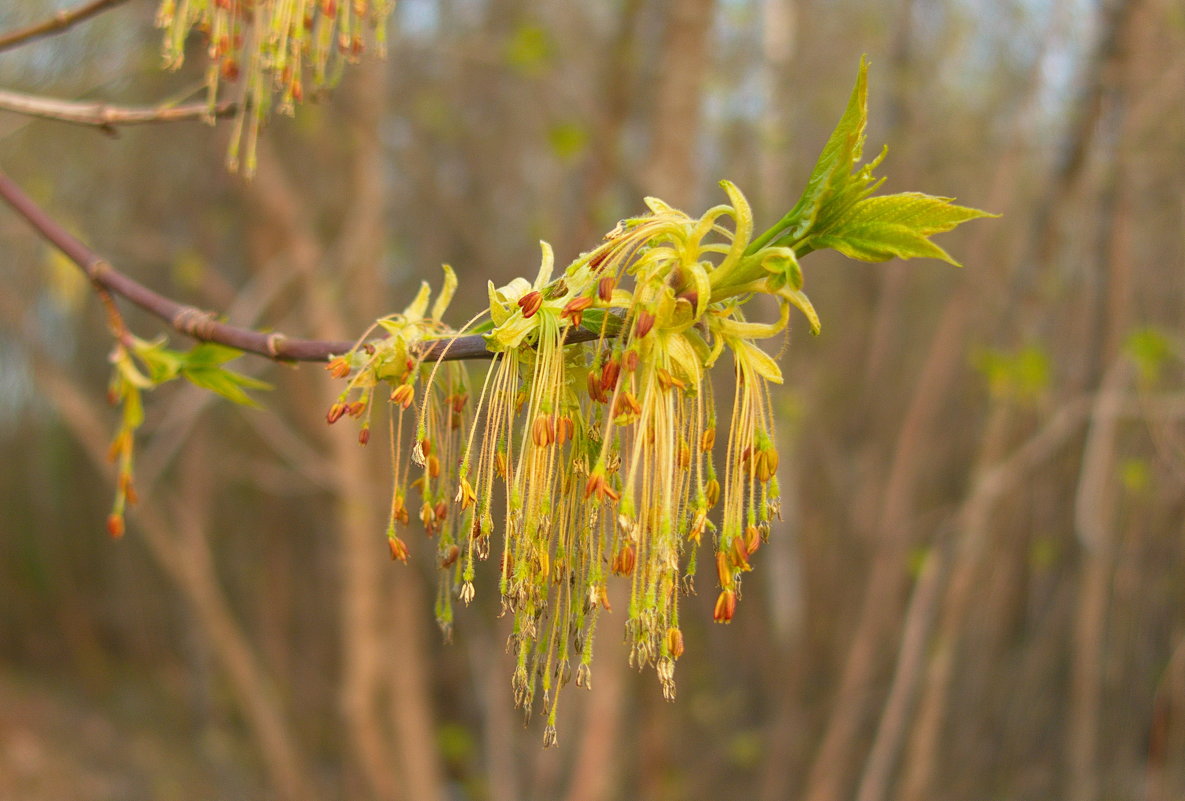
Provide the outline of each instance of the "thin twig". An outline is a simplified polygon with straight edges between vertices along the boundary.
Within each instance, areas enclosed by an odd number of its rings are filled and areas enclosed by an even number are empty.
[[[73,101],[16,92],[0,89],[0,109],[33,117],[96,127],[112,133],[117,126],[122,126],[193,120],[209,121],[213,119],[232,116],[238,111],[238,104],[226,99],[211,107],[206,101],[177,105],[135,106],[116,105],[100,101]]]
[[[214,313],[183,304],[159,294],[115,269],[112,265],[73,236],[36,204],[4,173],[0,172],[0,196],[19,213],[49,242],[59,249],[85,273],[92,283],[126,299],[169,324],[175,330],[200,341],[214,342],[279,361],[324,361],[333,355],[345,353],[354,347],[355,342],[290,338],[278,332],[265,332],[231,325],[219,321]],[[421,346],[424,360],[454,360],[491,358],[493,354],[487,349],[485,337],[479,335],[468,335],[455,338],[426,341]],[[573,343],[594,340],[600,335],[586,329],[569,331],[565,341]]]
[[[62,32],[76,23],[98,14],[125,1],[126,0],[93,0],[70,9],[60,10],[48,18],[37,23],[0,35],[0,51],[16,47],[38,38]]]

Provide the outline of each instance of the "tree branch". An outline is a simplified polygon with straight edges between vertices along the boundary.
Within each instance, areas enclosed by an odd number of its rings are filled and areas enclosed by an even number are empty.
[[[112,105],[101,101],[72,101],[0,89],[0,109],[29,116],[95,127],[113,133],[115,126],[121,126],[192,120],[204,120],[232,116],[237,112],[238,106],[234,101],[226,100],[211,106],[205,101],[179,105],[137,106]]]
[[[177,331],[200,341],[214,342],[279,361],[324,361],[333,355],[345,353],[354,347],[355,342],[290,338],[278,332],[265,332],[231,325],[219,321],[215,313],[183,304],[160,294],[118,271],[112,265],[73,236],[36,204],[4,173],[0,171],[0,196],[32,225],[42,237],[60,250],[83,271],[93,284],[127,300],[164,321]],[[485,338],[480,335],[468,335],[455,338],[427,341],[420,344],[420,352],[425,360],[453,360],[490,358],[494,355],[486,348]],[[568,332],[566,341],[570,343],[590,341],[599,335],[583,328]]]
[[[43,21],[0,35],[0,51],[13,48],[35,39],[61,32],[79,22],[126,1],[124,0],[93,0],[70,9],[62,9]]]

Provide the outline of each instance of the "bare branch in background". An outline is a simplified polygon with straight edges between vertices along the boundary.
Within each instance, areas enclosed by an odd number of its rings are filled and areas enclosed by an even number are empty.
[[[176,331],[201,341],[218,343],[275,360],[294,361],[324,361],[332,355],[344,353],[354,347],[354,342],[291,338],[277,332],[263,332],[219,322],[214,313],[183,304],[159,294],[117,270],[108,262],[73,236],[39,207],[7,176],[0,172],[0,196],[25,218],[49,242],[59,249],[84,272],[94,285],[124,298],[168,323]],[[436,340],[423,346],[423,359],[454,360],[491,358],[482,335],[469,335],[450,340]],[[595,339],[599,335],[586,329],[576,329],[568,335],[567,341],[573,343]]]
[[[14,48],[33,40],[62,32],[76,24],[122,3],[127,0],[93,0],[70,9],[64,9],[55,13],[50,17],[37,23],[0,35],[0,51]]]
[[[234,101],[222,101],[212,107],[204,101],[178,105],[126,106],[97,101],[74,101],[22,93],[0,89],[0,110],[8,111],[38,118],[96,127],[110,133],[118,126],[197,120],[207,121],[212,119],[233,116],[239,107]]]

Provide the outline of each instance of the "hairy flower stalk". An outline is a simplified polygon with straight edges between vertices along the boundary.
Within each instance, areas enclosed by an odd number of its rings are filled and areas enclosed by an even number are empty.
[[[609,612],[608,583],[614,575],[630,585],[624,624],[631,665],[655,667],[665,698],[675,697],[674,665],[685,649],[678,600],[692,590],[699,546],[710,543],[718,593],[712,617],[726,624],[736,615],[744,577],[780,510],[777,449],[769,387],[784,380],[776,362],[757,342],[783,334],[796,307],[816,333],[820,322],[803,288],[798,256],[826,246],[867,262],[926,255],[953,261],[928,237],[986,213],[915,193],[873,197],[875,161],[861,167],[867,68],[863,63],[849,107],[826,145],[799,204],[772,228],[755,237],[749,204],[735,185],[721,182],[727,201],[695,218],[650,197],[647,213],[624,221],[554,278],[554,254],[545,242],[537,278],[489,288],[488,320],[453,331],[439,321],[456,285],[451,269],[430,315],[427,286],[407,310],[377,322],[387,333],[329,362],[330,373],[349,382],[329,412],[330,422],[346,415],[362,419],[366,431],[378,385],[388,384],[395,483],[388,534],[392,557],[406,560],[407,546],[397,533],[410,520],[410,488],[418,489],[418,515],[428,535],[436,537],[441,579],[436,615],[446,636],[451,632],[453,598],[468,604],[476,597],[476,562],[490,557],[492,537],[499,535],[498,585],[503,613],[512,616],[513,688],[516,702],[529,715],[540,696],[547,716],[544,744],[554,743],[559,693],[574,675],[578,686],[590,684],[593,638],[601,612]],[[452,339],[479,330],[494,355],[475,400],[465,371],[455,363],[423,363],[417,345],[427,339]],[[731,364],[732,402],[724,432],[709,374],[726,353]],[[423,474],[409,485],[402,457],[404,416],[414,405],[418,422],[411,457]],[[749,301],[762,294],[777,303],[776,319],[756,322],[744,314]],[[578,328],[595,335],[590,343],[567,344]]]

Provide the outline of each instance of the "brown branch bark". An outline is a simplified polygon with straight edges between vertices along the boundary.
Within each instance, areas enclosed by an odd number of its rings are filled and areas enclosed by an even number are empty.
[[[200,341],[214,342],[279,361],[324,361],[333,355],[348,352],[355,342],[296,338],[277,332],[266,332],[239,327],[217,321],[215,313],[180,303],[156,292],[117,270],[106,260],[72,235],[35,203],[5,173],[0,173],[0,197],[25,218],[42,237],[60,250],[83,271],[93,284],[127,300],[169,324],[174,330]],[[492,358],[483,335],[467,335],[451,340],[444,339],[425,342],[421,345],[421,353],[426,360],[455,360]],[[575,329],[568,334],[566,342],[575,343],[594,340],[598,335],[585,329]]]
[[[127,0],[93,0],[73,8],[60,10],[45,20],[0,35],[0,51],[11,49],[36,39],[62,32],[75,24],[91,17],[122,3]]]
[[[212,106],[205,102],[197,102],[178,105],[130,106],[111,104],[101,101],[73,101],[0,89],[0,110],[46,119],[95,127],[114,134],[116,126],[122,126],[194,120],[207,121],[216,118],[232,116],[238,111],[238,104],[227,99]]]

